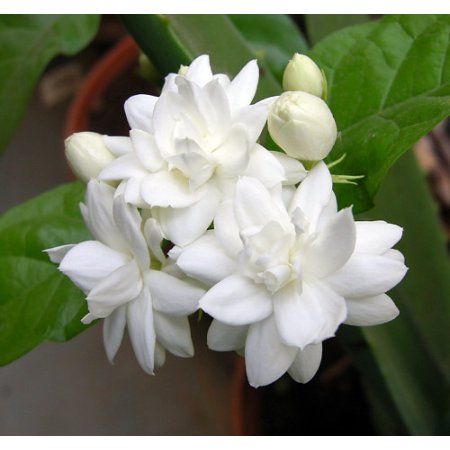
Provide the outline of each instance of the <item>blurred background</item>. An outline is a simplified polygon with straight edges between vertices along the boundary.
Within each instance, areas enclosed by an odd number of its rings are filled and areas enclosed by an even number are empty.
[[[372,434],[377,432],[370,404],[370,391],[366,390],[352,360],[335,339],[327,341],[324,360],[318,375],[312,383],[294,388],[287,377],[270,387],[256,390],[246,387],[241,359],[231,354],[222,354],[208,351],[205,344],[208,319],[202,319],[198,324],[193,317],[193,328],[196,357],[185,360],[169,356],[166,365],[153,377],[147,375],[139,368],[128,341],[123,344],[113,368],[108,362],[103,349],[100,326],[95,326],[64,344],[44,343],[20,359],[0,369],[0,435],[66,435],[213,434],[249,433],[280,434]],[[0,159],[0,213],[19,203],[62,183],[72,179],[64,158],[63,138],[75,125],[72,106],[95,63],[106,57],[127,35],[120,22],[113,16],[104,16],[96,39],[76,57],[54,59],[41,77],[25,116],[13,139]],[[138,63],[136,56],[130,70],[118,75],[101,96],[90,105],[89,130],[114,135],[127,133],[128,129],[122,107],[124,100],[136,93],[157,93],[151,82],[152,68]],[[416,146],[416,154],[425,173],[448,241],[450,226],[450,130],[448,122],[441,124]],[[356,334],[354,338],[356,348],[366,345]],[[294,19],[300,28],[304,27],[304,19],[298,15]],[[392,429],[393,435],[407,432],[402,427]],[[242,421],[242,410],[247,418]]]

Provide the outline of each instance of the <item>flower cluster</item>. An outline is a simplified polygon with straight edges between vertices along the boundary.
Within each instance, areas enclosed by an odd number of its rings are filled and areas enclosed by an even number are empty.
[[[66,141],[66,155],[75,173],[87,182],[86,202],[79,207],[94,240],[47,250],[52,261],[86,294],[89,313],[82,319],[84,323],[103,318],[104,342],[108,359],[113,360],[127,328],[137,358],[144,371],[151,373],[165,362],[166,351],[185,358],[194,355],[188,316],[200,308],[214,318],[208,333],[208,347],[218,351],[236,351],[245,356],[248,380],[255,387],[271,383],[287,372],[298,382],[308,382],[319,368],[323,341],[334,335],[340,324],[373,325],[389,321],[399,312],[386,293],[407,273],[402,254],[392,248],[401,237],[402,228],[382,221],[368,222],[354,221],[351,207],[338,211],[332,176],[323,160],[332,149],[337,135],[336,123],[323,97],[326,86],[321,72],[309,58],[296,55],[286,69],[284,86],[294,90],[251,104],[257,88],[259,73],[256,61],[249,62],[232,80],[225,74],[212,74],[208,56],[203,55],[176,74],[168,74],[160,96],[136,95],[124,104],[130,130],[129,137],[100,136],[94,133],[77,133]],[[274,141],[285,151],[269,151],[258,142],[266,124]]]

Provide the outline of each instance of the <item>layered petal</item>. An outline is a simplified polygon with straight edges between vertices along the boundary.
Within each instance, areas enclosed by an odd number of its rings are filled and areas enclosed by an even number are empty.
[[[181,250],[177,258],[176,263],[186,275],[199,280],[209,286],[216,284],[233,273],[236,268],[236,262],[227,255],[219,241],[212,230],[211,230],[191,244]]]
[[[200,301],[200,307],[206,312],[216,319],[226,324],[233,325],[245,325],[262,320],[271,314],[272,310],[272,301],[267,291],[263,286],[255,284],[251,279],[235,274],[226,278],[210,289]]]
[[[408,270],[402,262],[395,259],[383,256],[355,253],[349,260],[342,269],[326,279],[327,284],[334,290],[347,299],[350,298],[358,298],[374,296],[387,292],[400,282]]]
[[[260,322],[251,325],[249,328],[245,349],[246,367],[248,380],[251,386],[256,387],[267,385],[275,381],[283,375],[292,364],[296,356],[298,349],[294,347],[287,346],[281,341],[273,315]]]
[[[138,129],[134,129],[130,131],[130,135],[134,151],[136,156],[145,169],[154,172],[162,168],[164,161],[159,152],[154,136],[151,134]]]
[[[234,211],[234,201],[228,200],[221,203],[219,206],[214,219],[214,232],[216,236],[229,256],[234,257],[235,258],[242,249],[243,245],[242,241],[240,237],[239,228],[236,221]]]
[[[380,255],[392,248],[401,238],[403,230],[399,226],[382,221],[356,221],[356,242],[355,251],[359,253],[368,253]]]
[[[285,154],[277,151],[270,151],[271,154],[277,161],[282,167],[284,171],[284,180],[283,184],[288,185],[293,185],[297,184],[303,180],[306,176],[307,172],[302,163],[296,159],[292,158]]]
[[[190,314],[197,310],[199,300],[203,295],[205,290],[192,281],[185,280],[181,280],[169,274],[162,271],[151,270],[146,274],[145,279],[152,295],[154,308],[158,311],[167,314],[178,316]]]
[[[106,353],[109,361],[112,363],[122,341],[126,324],[126,319],[127,307],[125,305],[115,309],[109,316],[104,319],[103,326],[103,340]]]
[[[133,301],[127,305],[127,325],[128,331],[134,352],[139,363],[142,369],[149,374],[153,374],[155,363],[155,351],[156,337],[154,328],[152,304],[151,297],[148,289],[142,289],[140,295]]]
[[[189,322],[187,317],[177,317],[171,316],[155,311],[154,312],[154,325],[157,338],[163,347],[176,356],[185,357],[192,357],[194,354],[194,349],[191,336]]]
[[[133,260],[112,272],[92,289],[87,297],[88,302],[89,312],[97,318],[104,318],[111,314],[114,309],[134,299],[140,294],[143,285],[139,269],[135,261]]]
[[[127,136],[110,136],[104,135],[103,140],[105,144],[109,150],[114,156],[119,157],[124,155],[133,151],[133,147],[131,141],[131,139]]]
[[[209,348],[216,351],[230,351],[242,349],[245,347],[246,338],[247,336],[248,326],[231,326],[214,319],[209,327],[207,337],[207,343]]]
[[[243,174],[247,176],[258,179],[262,184],[268,188],[271,188],[280,183],[286,181],[285,170],[278,160],[273,154],[274,152],[270,152],[257,143],[252,149],[250,153],[250,157],[247,168]]]
[[[381,294],[376,296],[356,299],[349,299],[346,301],[348,314],[345,323],[349,325],[366,326],[370,326],[382,324],[394,319],[399,313],[398,309],[390,297],[385,294]]]
[[[119,268],[127,264],[129,260],[127,256],[112,249],[97,241],[86,241],[74,246],[67,253],[60,263],[59,270],[69,277],[76,285],[86,293],[90,291],[104,279]]]
[[[125,102],[124,107],[125,112],[130,128],[143,130],[148,132],[152,132],[152,118],[154,109],[158,98],[150,95],[139,94],[131,97]]]
[[[259,71],[256,60],[252,60],[244,66],[231,82],[227,90],[227,93],[234,110],[241,108],[250,104],[256,92],[259,76]]]
[[[185,208],[154,208],[154,215],[159,220],[163,235],[177,245],[185,246],[191,243],[201,236],[206,231],[213,220],[218,208],[221,196],[219,190],[212,185],[207,187],[207,192],[200,200]]]
[[[322,343],[308,345],[303,350],[299,350],[293,362],[288,371],[292,378],[299,383],[306,383],[310,381],[316,373],[320,365],[322,354]]]

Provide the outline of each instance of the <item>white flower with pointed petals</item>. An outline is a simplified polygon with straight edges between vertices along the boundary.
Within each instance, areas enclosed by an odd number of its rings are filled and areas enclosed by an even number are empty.
[[[392,320],[399,312],[385,292],[400,282],[407,271],[401,253],[390,248],[401,238],[402,228],[382,222],[355,222],[350,207],[338,212],[329,169],[320,161],[296,190],[287,208],[280,196],[272,194],[256,179],[244,177],[238,181],[234,200],[223,204],[215,221],[215,229],[185,248],[174,248],[171,253],[179,266],[186,274],[213,286],[200,301],[200,307],[215,318],[208,333],[208,345],[215,350],[244,350],[249,381],[255,387],[272,383],[287,371],[298,382],[307,382],[317,371],[321,359],[322,341],[334,335],[340,324],[373,325]]]
[[[81,320],[87,324],[95,319],[104,318],[103,335],[107,356],[112,361],[121,343],[126,325],[137,358],[142,368],[150,374],[165,362],[165,349],[178,356],[189,357],[194,353],[187,316],[197,309],[199,299],[205,292],[195,281],[187,280],[183,274],[179,277],[175,267],[171,267],[161,249],[162,236],[155,220],[149,217],[142,227],[142,219],[136,207],[126,204],[122,195],[114,196],[114,188],[91,179],[88,185],[86,205],[81,204],[83,217],[95,240],[87,241],[73,245],[66,245],[47,250],[52,261],[59,264],[59,269],[71,279],[87,296],[89,313]]]
[[[269,189],[281,183],[296,184],[307,174],[301,163],[265,149],[256,143],[266,122],[269,107],[273,98],[251,105],[258,83],[259,73],[256,61],[250,61],[232,81],[224,74],[212,74],[208,55],[203,55],[194,60],[182,74],[169,74],[159,98],[146,95],[132,96],[124,105],[130,128],[131,152],[123,139],[110,138],[109,146],[124,148],[124,154],[106,167],[98,177],[103,180],[122,181],[117,192],[124,195],[126,201],[140,207],[153,207],[153,213],[160,223],[165,237],[179,245],[184,245],[201,236],[211,223],[222,199],[232,194],[237,176],[244,174],[259,178]]]

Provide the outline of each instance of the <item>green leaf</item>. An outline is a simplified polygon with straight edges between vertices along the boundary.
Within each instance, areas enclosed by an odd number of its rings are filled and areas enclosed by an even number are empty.
[[[222,15],[123,15],[122,19],[128,31],[133,35],[140,47],[161,73],[177,72],[181,64],[189,64],[193,58],[202,54],[209,54],[214,72],[223,72],[233,76],[249,61],[256,57],[250,46],[228,16]],[[280,94],[280,86],[263,60],[260,64],[261,73],[257,99]]]
[[[369,15],[365,14],[305,14],[305,19],[308,37],[310,42],[314,44],[318,42],[325,37],[334,32],[353,25],[363,24],[369,21],[370,19]]]
[[[286,15],[252,14],[244,14],[240,15],[229,15],[232,22],[237,27],[249,44],[259,61],[263,60],[280,83],[281,83],[284,70],[286,65],[292,57],[294,53],[306,53],[308,49],[308,44],[297,26],[290,17]]]
[[[429,132],[434,126],[450,114],[450,16],[415,15],[407,16],[387,16],[380,21],[342,30],[326,38],[313,49],[311,56],[325,70],[329,87],[329,105],[335,117],[341,134],[328,160],[336,160],[345,153],[348,157],[334,170],[338,173],[349,175],[364,175],[365,179],[358,181],[358,187],[350,185],[338,185],[335,190],[342,206],[354,205],[355,212],[367,211],[373,204],[373,198],[392,164],[422,136]]]
[[[73,283],[57,270],[57,266],[49,261],[44,249],[68,243],[74,243],[87,239],[89,235],[81,217],[78,206],[83,197],[85,187],[81,182],[66,184],[26,202],[0,216],[0,365],[8,364],[47,339],[61,341],[69,339],[87,328],[80,321],[87,309],[83,294]]]
[[[3,151],[23,115],[35,85],[48,63],[57,55],[74,55],[89,43],[97,31],[100,16],[94,15],[0,15],[0,112],[0,152]]]

